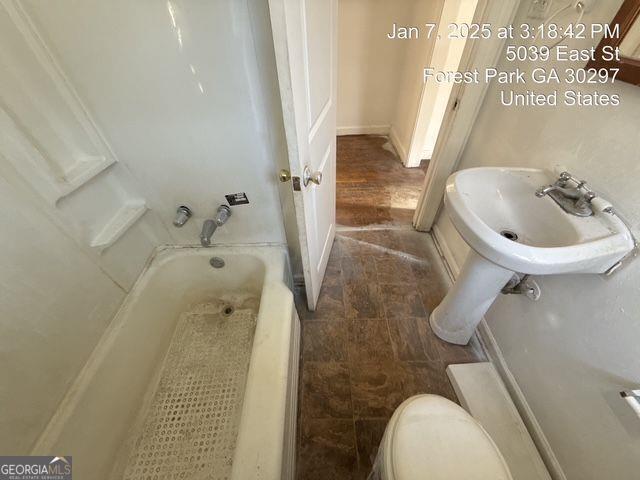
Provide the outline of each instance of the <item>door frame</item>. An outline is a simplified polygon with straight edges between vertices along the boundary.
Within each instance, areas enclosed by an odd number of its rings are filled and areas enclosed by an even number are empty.
[[[409,145],[407,152],[405,166],[409,168],[419,167],[422,160],[433,158],[434,144],[429,152],[425,148],[425,138],[436,119],[433,119],[434,102],[438,96],[442,95],[441,88],[445,88],[445,85],[440,86],[433,80],[432,82],[423,82],[418,103],[418,108]],[[436,54],[442,54],[442,46],[440,42],[447,41],[442,39],[448,34],[448,23],[457,22],[458,18],[452,18],[451,13],[447,8],[447,2],[452,0],[442,0],[436,31],[437,37],[431,43],[425,64],[437,70],[449,67],[440,64],[440,62],[436,65]],[[468,24],[476,20],[476,12],[481,9],[486,0],[477,0]],[[438,124],[442,125],[446,111],[446,107]],[[458,60],[461,64],[464,51],[464,46]],[[447,100],[451,96],[453,85],[447,95]],[[453,45],[446,45],[447,53]]]
[[[430,231],[437,217],[442,205],[447,178],[456,170],[489,86],[486,82],[477,85],[471,84],[457,84],[453,86],[447,108],[428,169],[413,220],[413,227],[419,231]],[[497,64],[507,40],[497,38],[496,34],[499,27],[512,24],[521,0],[479,0],[474,15],[474,22],[491,24],[493,33],[491,39],[469,41],[463,50],[459,71],[477,69],[481,70]]]

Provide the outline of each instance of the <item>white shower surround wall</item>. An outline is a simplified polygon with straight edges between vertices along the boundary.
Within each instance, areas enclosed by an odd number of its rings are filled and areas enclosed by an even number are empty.
[[[290,276],[285,248],[280,246],[246,247],[231,246],[208,248],[163,248],[156,255],[131,292],[33,449],[32,454],[50,454],[56,452],[74,456],[74,473],[80,478],[104,479],[121,477],[132,435],[154,391],[163,361],[180,315],[194,305],[234,292],[249,292],[261,297],[252,349],[232,471],[231,479],[287,479],[293,477],[299,334],[299,322],[288,283]],[[223,258],[227,264],[221,269],[213,269],[208,262],[213,255]]]

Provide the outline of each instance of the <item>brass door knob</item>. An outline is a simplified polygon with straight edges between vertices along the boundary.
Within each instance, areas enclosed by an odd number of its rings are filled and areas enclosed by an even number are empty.
[[[281,169],[278,176],[280,182],[284,183],[292,179],[291,174],[289,170],[285,169]]]

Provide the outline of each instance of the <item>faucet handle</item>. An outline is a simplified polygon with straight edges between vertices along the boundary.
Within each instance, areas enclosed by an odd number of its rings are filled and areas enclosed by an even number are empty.
[[[173,224],[174,226],[179,228],[185,225],[185,224],[189,219],[192,215],[191,209],[187,206],[182,205],[177,208],[176,212],[176,216],[174,217]]]
[[[596,199],[597,195],[595,192],[591,191],[586,191],[583,197],[585,202],[590,203],[595,197]]]
[[[573,179],[574,179],[573,175],[566,171],[564,171],[560,173],[555,185],[563,187],[565,187],[567,183]]]
[[[223,204],[218,207],[215,218],[215,223],[219,226],[224,225],[232,214],[232,211],[229,206]]]
[[[584,180],[580,180],[567,171],[562,171],[559,176],[558,183],[564,186],[567,182],[571,181],[575,183],[577,189],[586,188],[587,182]]]

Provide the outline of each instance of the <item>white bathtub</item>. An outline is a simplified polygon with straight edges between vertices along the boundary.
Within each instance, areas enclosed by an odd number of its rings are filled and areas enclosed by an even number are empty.
[[[35,446],[32,454],[73,455],[74,478],[95,480],[122,478],[129,450],[145,408],[150,402],[158,382],[159,373],[179,318],[190,306],[239,291],[254,293],[259,301],[242,405],[239,415],[236,443],[231,472],[231,479],[290,479],[294,473],[295,425],[299,344],[299,324],[290,289],[286,251],[280,247],[162,248],[141,276]],[[222,257],[226,265],[216,270],[208,263],[212,256]]]

